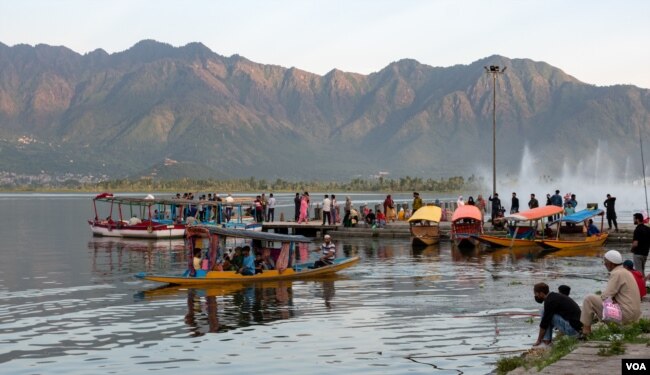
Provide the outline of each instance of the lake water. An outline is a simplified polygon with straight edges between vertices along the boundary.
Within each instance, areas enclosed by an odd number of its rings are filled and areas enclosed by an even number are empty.
[[[0,194],[2,258],[0,265],[0,360],[3,374],[97,374],[102,373],[203,374],[211,372],[329,374],[333,373],[386,374],[424,373],[455,374],[484,374],[491,371],[499,353],[527,348],[535,341],[539,317],[529,318],[541,307],[532,299],[532,285],[544,280],[555,290],[560,283],[572,286],[571,294],[580,304],[584,295],[603,288],[607,275],[601,260],[603,249],[598,248],[572,253],[561,252],[542,256],[537,249],[460,252],[445,243],[419,251],[412,250],[408,240],[348,239],[337,241],[340,254],[361,256],[361,263],[329,279],[207,289],[161,288],[155,283],[137,280],[132,275],[141,271],[172,270],[184,267],[182,240],[150,242],[93,238],[85,221],[92,216],[89,195],[38,195]],[[359,198],[371,201],[372,195]]]

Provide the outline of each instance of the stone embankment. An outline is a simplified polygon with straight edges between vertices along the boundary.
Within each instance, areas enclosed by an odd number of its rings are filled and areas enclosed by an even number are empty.
[[[622,359],[650,359],[650,347],[645,344],[624,344],[625,349],[625,353],[621,355],[606,356],[602,356],[598,354],[602,347],[607,347],[610,342],[588,341],[579,344],[579,346],[570,353],[556,362],[539,371],[532,369],[527,370],[522,368],[518,368],[508,373],[508,375],[530,375],[534,374],[555,375],[611,374],[620,374],[622,371]],[[650,299],[645,296],[641,305],[643,318],[650,319]]]

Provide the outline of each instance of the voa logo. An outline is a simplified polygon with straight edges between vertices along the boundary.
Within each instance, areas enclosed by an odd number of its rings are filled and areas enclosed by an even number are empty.
[[[642,370],[645,371],[646,369],[645,364],[643,363],[626,363],[626,367],[629,372],[629,370],[638,371]]]
[[[622,359],[622,374],[634,374],[647,373],[648,369],[650,369],[650,359]]]

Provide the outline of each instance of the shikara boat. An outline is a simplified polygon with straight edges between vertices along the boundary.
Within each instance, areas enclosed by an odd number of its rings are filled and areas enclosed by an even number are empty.
[[[483,234],[483,225],[481,212],[475,205],[466,205],[457,207],[452,216],[451,225],[451,239],[457,247],[474,247],[479,241],[471,236],[479,236]]]
[[[558,224],[557,235],[555,239],[549,239],[539,240],[537,243],[546,249],[561,249],[587,247],[593,247],[602,246],[608,238],[608,233],[603,233],[604,213],[602,209],[586,209],[566,216],[550,224]],[[579,224],[585,227],[587,226],[587,220],[596,216],[601,216],[600,234],[589,236],[580,235],[581,238],[570,238],[565,235],[565,238],[560,239],[560,227],[562,223],[566,223]]]
[[[426,246],[438,243],[440,239],[440,231],[439,224],[442,214],[441,208],[437,206],[423,206],[416,211],[408,220],[410,227],[410,231],[412,239],[412,245],[417,246]]]
[[[540,229],[543,238],[545,226],[543,225],[546,218],[555,215],[559,215],[563,213],[563,208],[556,206],[550,205],[532,209],[509,215],[504,218],[510,224],[508,225],[509,231],[506,236],[496,236],[483,234],[478,236],[472,235],[471,237],[476,239],[480,242],[493,247],[524,247],[536,245],[537,233]]]
[[[185,271],[179,274],[166,274],[140,273],[134,276],[141,279],[179,285],[217,285],[221,284],[303,279],[330,275],[355,264],[359,261],[359,257],[344,258],[337,258],[332,265],[311,269],[312,263],[294,264],[296,245],[300,243],[310,243],[311,239],[303,236],[289,235],[238,229],[231,229],[209,225],[187,226],[185,243],[187,258],[187,266]],[[227,240],[231,237],[242,238],[249,242],[253,250],[261,251],[268,249],[275,258],[276,269],[269,270],[250,276],[245,276],[233,271],[220,270],[223,263]],[[207,265],[207,270],[193,270],[193,256],[195,248],[200,248]]]
[[[94,236],[155,239],[183,238],[186,226],[196,223],[215,223],[214,217],[220,216],[217,221],[225,223],[221,202],[178,199],[162,199],[149,195],[143,198],[139,197],[117,197],[110,193],[102,193],[92,199],[93,204],[94,218],[87,221]],[[246,225],[240,221],[242,217],[241,201],[236,206],[239,213],[232,225]],[[98,208],[98,203],[103,204],[106,212],[100,215]],[[204,221],[200,221],[200,208],[204,208]],[[108,216],[104,216],[108,212]]]

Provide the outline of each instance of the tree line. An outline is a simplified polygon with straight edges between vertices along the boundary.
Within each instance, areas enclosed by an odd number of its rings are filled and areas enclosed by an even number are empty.
[[[404,192],[417,191],[439,192],[441,193],[450,192],[480,190],[484,185],[483,179],[472,175],[468,178],[461,176],[437,179],[407,176],[398,178],[354,178],[346,182],[340,181],[290,181],[279,178],[275,180],[259,179],[254,177],[235,179],[196,179],[158,180],[147,178],[133,180],[129,179],[117,179],[94,183],[85,183],[69,180],[59,184],[36,186],[31,184],[23,186],[14,186],[10,190],[23,191],[86,191],[90,192],[101,191],[150,191],[173,192],[207,191],[218,192],[258,192],[262,191],[273,192],[330,191]]]

